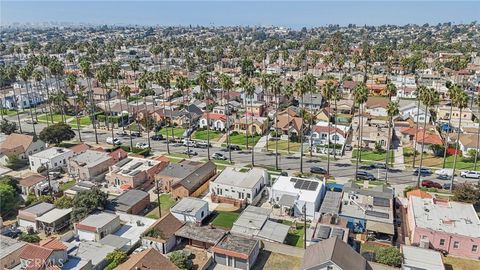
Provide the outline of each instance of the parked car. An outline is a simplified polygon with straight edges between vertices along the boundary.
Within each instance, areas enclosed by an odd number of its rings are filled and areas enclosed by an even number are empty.
[[[283,170],[280,174],[280,176],[288,176],[288,172],[284,171]]]
[[[195,151],[190,149],[191,150],[186,150],[182,152],[183,154],[187,155],[191,155],[195,156],[199,154]]]
[[[359,169],[364,170],[371,170],[375,168],[373,164],[369,164],[371,165],[365,165],[359,166]]]
[[[183,146],[188,147],[196,147],[197,145],[194,141],[186,140],[183,141]]]
[[[314,166],[310,168],[310,172],[312,173],[319,174],[326,174],[327,172],[324,168],[316,166]]]
[[[356,175],[356,178],[362,180],[376,180],[376,177],[372,174],[368,172],[364,171],[358,171]]]
[[[23,232],[20,229],[11,227],[9,228],[7,228],[1,232],[1,235],[6,236],[12,238],[16,238]]]
[[[230,147],[230,150],[235,151],[239,151],[242,149],[237,145],[232,145],[232,143],[229,147]],[[227,145],[227,149],[228,151],[228,146]]]
[[[162,135],[160,134],[155,135],[151,136],[151,139],[155,141],[160,141],[164,139]]]
[[[476,171],[462,171],[460,174],[461,177],[463,178],[467,178],[480,179],[480,172]]]
[[[414,171],[414,175],[418,175],[420,172],[420,175],[424,176],[429,175],[433,174],[432,173],[431,169],[425,168],[418,168]]]
[[[25,123],[30,124],[35,124],[39,123],[35,120],[27,119],[26,118]]]
[[[141,133],[139,132],[134,132],[130,135],[133,137],[138,137],[136,138],[141,137]]]
[[[137,142],[135,146],[136,148],[145,149],[149,148],[148,144],[147,143]]]
[[[442,189],[442,185],[439,183],[429,180],[423,180],[421,183],[422,187],[433,188]]]
[[[211,147],[211,143],[210,145],[206,142],[197,142],[196,145],[196,147],[201,148],[206,148]]]
[[[130,135],[126,132],[117,132],[116,135],[120,137],[127,137]]]
[[[346,150],[344,151],[351,151],[353,149],[352,145],[348,144],[346,144],[344,149]]]
[[[212,155],[212,159],[217,160],[227,160],[227,157],[220,153],[215,153],[213,154]]]
[[[107,137],[106,139],[106,143],[109,144],[116,145],[120,145],[123,143],[117,138]]]
[[[451,183],[445,183],[442,185],[443,189],[450,189]],[[452,189],[455,189],[456,188],[456,184],[454,184]]]
[[[381,162],[377,162],[371,165],[374,166],[372,167],[379,169],[386,169],[386,164]]]

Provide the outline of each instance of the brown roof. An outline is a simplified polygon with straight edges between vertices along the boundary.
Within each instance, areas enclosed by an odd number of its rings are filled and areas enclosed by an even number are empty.
[[[154,249],[150,248],[136,254],[131,255],[129,259],[117,267],[116,270],[135,270],[140,269],[138,270],[144,269],[148,270],[151,269],[174,270],[180,269],[168,259],[159,252]]]
[[[84,152],[89,149],[91,148],[91,146],[87,144],[83,143],[81,144],[79,144],[74,146],[70,148],[69,149],[73,151],[76,154]]]
[[[279,115],[278,117],[278,121],[277,125],[279,129],[286,130],[290,127],[294,128],[295,130],[300,131],[300,130],[303,125],[303,118],[299,117],[295,117],[289,116],[286,114],[282,115]]]
[[[442,139],[438,134],[434,134],[426,132],[424,136],[423,131],[419,131],[416,136],[416,138],[417,142],[422,143],[429,144],[442,145],[443,143]]]
[[[308,269],[317,267],[324,263],[331,261],[341,269],[356,270],[360,270],[371,269],[365,258],[364,258],[346,243],[336,237],[333,237],[325,240],[319,243],[308,246],[305,252],[301,268],[299,269]]]
[[[432,195],[426,192],[419,189],[415,189],[415,190],[410,191],[406,193],[408,199],[409,198],[411,197],[411,196],[423,198],[432,198]]]
[[[11,133],[2,144],[0,147],[0,152],[8,156],[11,155],[18,155],[23,153],[26,151],[33,141],[33,136],[29,135],[13,133]]]
[[[54,250],[65,250],[68,248],[63,243],[54,238],[50,238],[48,239],[43,240],[40,242],[40,246]]]
[[[385,97],[369,97],[367,100],[366,104],[366,108],[378,108],[376,107],[386,108],[389,102],[389,99]]]
[[[468,148],[477,148],[478,143],[477,138],[478,140],[478,135],[474,134],[461,134],[460,137],[460,143],[464,146]]]
[[[345,135],[343,131],[341,129],[333,127],[324,126],[320,126],[314,125],[312,129],[314,132],[321,133],[328,133],[330,130],[330,133],[334,133],[335,132],[345,137]]]
[[[33,174],[31,175],[19,180],[19,186],[28,187],[30,187],[39,183],[45,180],[47,178],[43,176],[38,174]]]
[[[37,261],[46,262],[53,252],[53,250],[48,248],[42,247],[38,245],[31,244],[27,244],[23,249],[20,254],[20,258],[25,260],[29,260],[33,262]],[[33,269],[31,270],[41,269],[42,265],[34,263],[30,263],[26,269]]]
[[[161,231],[161,235],[160,240],[167,240],[171,238],[177,230],[183,226],[184,222],[179,221],[173,214],[169,213],[168,214],[164,216],[153,224],[152,225],[149,229],[156,229],[160,231]]]

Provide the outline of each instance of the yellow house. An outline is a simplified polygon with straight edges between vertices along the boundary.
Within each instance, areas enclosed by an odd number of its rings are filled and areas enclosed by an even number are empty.
[[[267,128],[267,118],[265,117],[257,117],[253,116],[255,117],[243,117],[239,119],[236,120],[234,124],[234,131],[241,133],[246,134],[248,128],[248,134],[257,134],[262,135],[266,132]]]

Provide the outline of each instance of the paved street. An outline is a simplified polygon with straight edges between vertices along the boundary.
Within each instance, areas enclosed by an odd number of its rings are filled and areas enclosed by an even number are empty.
[[[355,165],[347,156],[337,161],[330,160],[330,172],[335,178],[352,179],[355,173]],[[388,181],[393,184],[410,185],[415,185],[417,181],[417,177],[413,175],[411,169],[400,170],[398,164],[388,174]],[[279,169],[286,171],[291,175],[300,170],[300,160],[299,153],[293,153],[289,155],[285,154],[279,155]],[[263,152],[258,150],[254,152],[255,162],[255,166],[263,166],[269,168],[275,168],[275,157],[274,153]],[[304,172],[309,172],[311,166],[319,166],[327,169],[328,163],[325,157],[310,157],[309,151],[305,151],[303,166]],[[247,151],[232,151],[232,159],[235,164],[239,166],[243,166],[251,164],[251,150]],[[156,141],[150,140],[152,151],[156,154],[167,154],[167,145],[165,140],[161,141]],[[95,136],[92,128],[82,128],[81,135],[83,141],[90,144],[95,144]],[[98,130],[98,141],[101,146],[106,146],[106,138],[111,136],[111,131],[102,128]],[[22,128],[24,132],[32,132],[32,125],[23,122],[30,117],[26,113],[21,115]],[[175,146],[170,143],[170,154],[180,154],[188,148],[182,146]],[[197,159],[207,160],[207,149],[193,148],[198,154]],[[381,169],[374,169],[368,171],[380,179],[385,179],[385,170]],[[228,157],[228,151],[215,145],[210,148],[210,154],[217,152],[222,153]],[[147,143],[147,136],[145,132],[141,138],[133,138],[133,145],[139,142],[143,142]],[[442,184],[449,181],[436,179],[435,175],[420,178],[423,180],[434,180]],[[47,126],[46,123],[40,123],[35,126],[38,134],[41,129]],[[120,138],[124,145],[130,146],[130,141],[128,137]],[[16,116],[10,116],[6,119],[17,122]],[[123,129],[114,129],[114,135]],[[466,181],[459,178],[455,180],[462,181]],[[73,131],[77,132],[76,127]],[[76,139],[79,138],[77,133]]]

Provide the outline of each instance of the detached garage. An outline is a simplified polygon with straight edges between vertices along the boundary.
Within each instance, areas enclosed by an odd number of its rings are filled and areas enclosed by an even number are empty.
[[[35,231],[37,231],[37,218],[38,218],[50,211],[54,209],[55,207],[54,205],[49,203],[41,202],[25,209],[19,211],[17,219],[18,221],[19,227],[25,230],[29,228],[31,228]]]
[[[260,242],[261,241],[230,234],[227,234],[217,245],[212,248],[213,253],[215,262],[219,264],[239,269],[247,270],[251,270],[258,256],[260,247]]]

